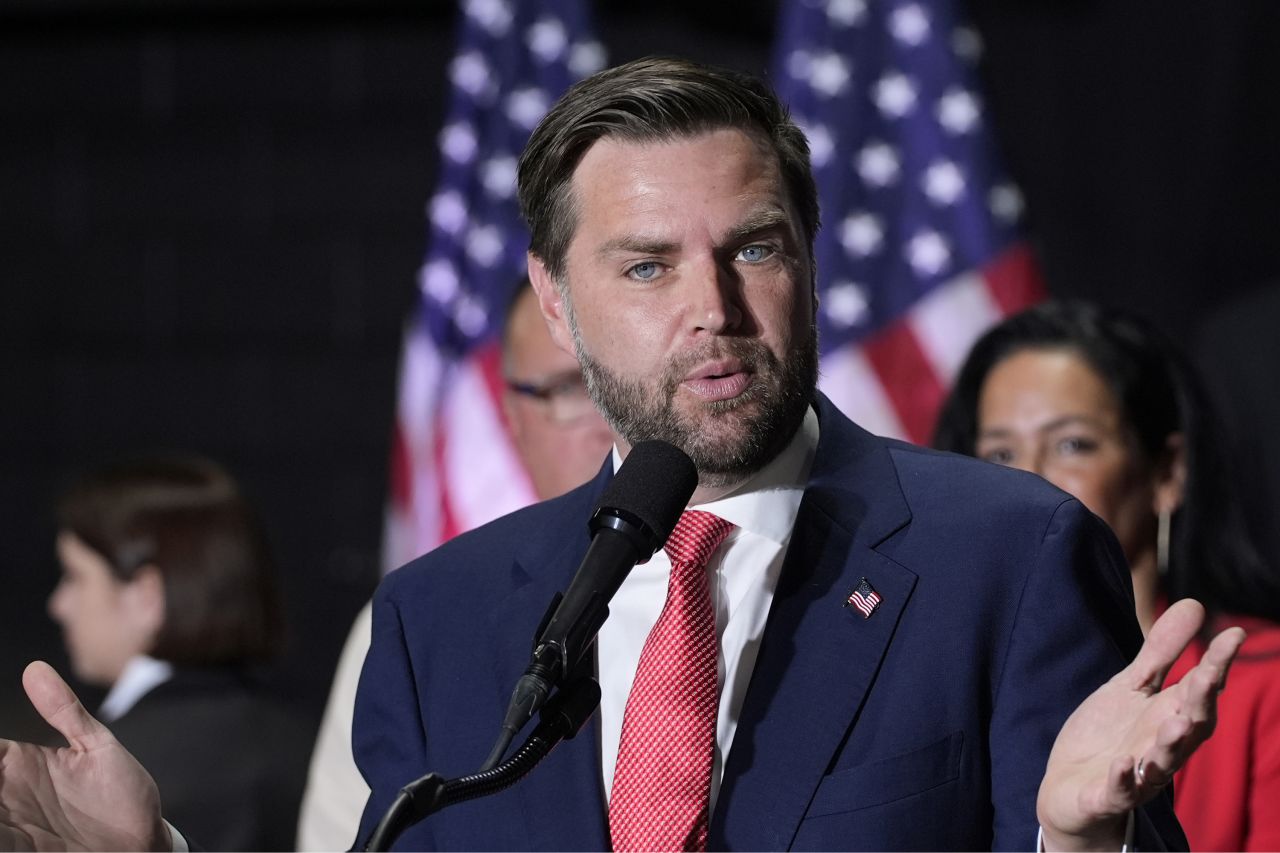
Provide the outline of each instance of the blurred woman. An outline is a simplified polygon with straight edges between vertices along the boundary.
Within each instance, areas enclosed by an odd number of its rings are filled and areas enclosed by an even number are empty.
[[[1220,699],[1217,731],[1175,778],[1175,808],[1194,850],[1280,850],[1280,663],[1280,579],[1261,562],[1248,541],[1221,462],[1223,454],[1206,397],[1183,359],[1144,322],[1085,304],[1049,302],[1016,315],[988,332],[974,346],[940,415],[934,446],[1036,473],[1078,498],[1113,529],[1130,565],[1138,617],[1145,633],[1167,603],[1187,596],[1200,600],[1210,612],[1204,637],[1230,624],[1241,624],[1249,635],[1232,671],[1229,688]],[[1170,681],[1180,678],[1204,649],[1193,643],[1168,676]]]
[[[141,460],[99,469],[78,482],[59,502],[56,548],[63,574],[49,601],[49,613],[60,624],[74,673],[85,682],[111,687],[98,714],[157,780],[166,817],[197,843],[211,850],[290,850],[309,748],[308,727],[267,696],[255,677],[255,667],[275,654],[282,621],[271,561],[261,528],[230,476],[212,462],[187,456]]]

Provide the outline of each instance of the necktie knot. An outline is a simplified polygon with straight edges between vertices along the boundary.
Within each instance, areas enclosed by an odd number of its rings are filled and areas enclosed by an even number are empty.
[[[690,564],[698,566],[705,566],[710,557],[735,526],[732,523],[708,512],[697,510],[686,510],[682,515],[664,547],[673,564]]]

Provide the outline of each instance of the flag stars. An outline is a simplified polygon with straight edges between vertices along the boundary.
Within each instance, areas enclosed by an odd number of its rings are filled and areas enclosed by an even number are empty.
[[[450,65],[450,77],[452,84],[475,99],[489,99],[493,93],[493,80],[490,68],[484,57],[477,52],[471,51],[457,56]]]
[[[948,243],[942,235],[932,230],[926,230],[918,233],[909,240],[905,247],[907,259],[917,275],[924,277],[936,276],[944,270],[950,261],[951,251]]]
[[[460,284],[458,273],[450,261],[442,259],[427,262],[420,270],[418,277],[419,288],[425,295],[441,304],[449,304],[456,297]]]
[[[883,244],[884,234],[883,224],[877,216],[866,212],[858,212],[845,218],[841,225],[840,237],[842,245],[848,254],[856,258],[865,257],[879,250]]]
[[[930,21],[923,8],[916,4],[910,4],[894,10],[889,17],[889,29],[894,38],[900,42],[912,47],[918,46],[926,40],[930,33]]]
[[[502,255],[504,244],[501,232],[498,228],[492,225],[484,225],[473,228],[468,234],[466,242],[466,252],[477,263],[483,267],[493,267]]]
[[[468,122],[454,122],[443,128],[440,135],[440,147],[445,156],[454,163],[461,166],[469,165],[476,156],[478,145],[474,129]]]
[[[833,52],[825,52],[812,58],[809,64],[809,83],[818,92],[829,97],[834,97],[844,91],[850,81],[851,71],[843,57]]]
[[[902,118],[914,108],[917,98],[917,90],[915,84],[907,77],[900,73],[889,73],[875,83],[872,90],[872,98],[881,112],[888,118]]]
[[[456,299],[453,305],[453,319],[456,326],[468,337],[477,337],[485,331],[488,320],[488,314],[482,301],[472,294],[464,293]]]
[[[606,62],[606,56],[604,48],[598,41],[591,40],[573,44],[569,54],[568,65],[570,71],[577,77],[585,77],[602,69]]]
[[[954,135],[963,135],[973,130],[979,122],[981,110],[977,98],[969,91],[959,88],[951,88],[938,100],[937,117],[943,128]]]
[[[851,27],[858,24],[866,17],[866,0],[828,0],[826,4],[826,13],[828,18],[834,25],[842,27]]]
[[[538,88],[526,88],[513,91],[506,101],[506,114],[511,121],[527,130],[532,130],[545,114],[549,106],[546,93]]]
[[[835,150],[835,140],[827,127],[822,124],[811,125],[798,122],[809,143],[811,164],[815,170],[823,168],[830,162]]]
[[[857,284],[849,281],[837,281],[832,284],[821,297],[822,308],[829,320],[838,327],[848,329],[865,322],[869,314],[869,302],[864,288]]]
[[[824,51],[816,53],[801,49],[790,52],[787,58],[787,71],[794,79],[806,82],[815,92],[828,97],[836,96],[845,90],[849,83],[852,71],[847,60],[834,51]]]
[[[990,192],[988,201],[992,214],[1006,224],[1014,224],[1021,218],[1024,208],[1024,201],[1020,190],[1014,185],[1006,183],[996,185]]]
[[[878,188],[890,185],[896,181],[900,172],[900,159],[895,149],[884,142],[871,142],[858,153],[856,160],[856,168],[863,181],[869,186]]]
[[[478,23],[490,37],[501,38],[508,32],[513,20],[513,10],[510,3],[505,0],[466,0],[464,10],[466,15]]]
[[[955,203],[964,192],[966,185],[965,178],[955,163],[944,159],[933,163],[926,169],[922,179],[923,189],[931,201],[940,206],[948,206]]]
[[[532,25],[526,33],[526,42],[531,52],[538,58],[546,63],[551,63],[561,57],[568,48],[568,39],[564,26],[559,20],[552,18],[543,18]]]
[[[450,190],[441,192],[434,196],[430,204],[429,217],[431,222],[443,231],[451,235],[459,234],[467,223],[468,215],[466,202],[457,191]]]
[[[481,167],[481,180],[487,192],[494,198],[503,199],[513,198],[516,190],[517,162],[514,157],[507,155],[500,155],[487,160]]]

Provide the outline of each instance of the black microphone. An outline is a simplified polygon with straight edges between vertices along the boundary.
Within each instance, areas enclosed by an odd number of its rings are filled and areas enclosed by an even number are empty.
[[[485,766],[495,766],[513,737],[546,701],[548,694],[572,672],[587,651],[608,614],[608,604],[633,566],[647,561],[666,542],[697,485],[697,469],[685,453],[669,443],[655,440],[635,444],[602,496],[589,522],[593,538],[583,561],[558,605],[538,635],[530,665],[514,690],[503,725],[503,734]]]

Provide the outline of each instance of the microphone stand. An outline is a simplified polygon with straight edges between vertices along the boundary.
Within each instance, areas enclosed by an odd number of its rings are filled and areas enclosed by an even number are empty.
[[[496,793],[510,787],[526,775],[562,740],[572,738],[592,715],[600,701],[600,687],[592,677],[582,677],[563,686],[542,708],[537,726],[522,746],[506,761],[493,768],[448,781],[435,773],[428,774],[403,787],[369,838],[365,851],[387,851],[404,831],[427,816],[452,804]]]

